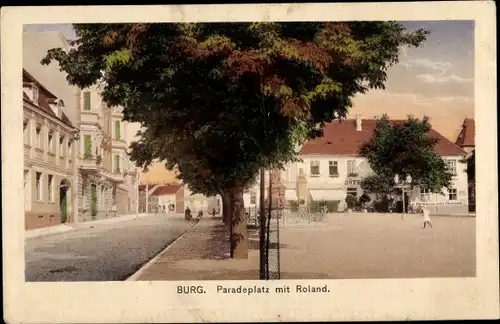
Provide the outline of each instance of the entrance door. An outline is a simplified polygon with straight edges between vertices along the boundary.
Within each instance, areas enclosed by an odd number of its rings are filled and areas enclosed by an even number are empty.
[[[60,211],[61,223],[66,223],[67,221],[67,217],[68,203],[67,199],[68,183],[64,180],[62,180],[59,187],[59,207]]]
[[[94,220],[97,214],[98,204],[97,206],[98,201],[97,192],[97,186],[94,184],[92,184],[91,187],[91,215]]]

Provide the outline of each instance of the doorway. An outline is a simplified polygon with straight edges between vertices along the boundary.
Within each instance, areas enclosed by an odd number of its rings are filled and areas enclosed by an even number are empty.
[[[61,221],[62,224],[66,223],[68,219],[68,196],[69,182],[65,179],[64,179],[60,182],[59,189],[59,206]]]

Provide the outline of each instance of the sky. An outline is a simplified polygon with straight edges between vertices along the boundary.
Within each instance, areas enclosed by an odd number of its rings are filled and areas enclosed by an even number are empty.
[[[443,135],[454,142],[459,133],[463,119],[467,117],[474,118],[474,21],[413,21],[409,22],[401,22],[407,30],[414,30],[420,28],[426,28],[430,33],[427,39],[421,47],[403,49],[399,59],[399,63],[389,68],[387,73],[386,90],[371,90],[366,94],[354,97],[349,117],[353,118],[358,114],[365,118],[381,117],[385,112],[390,118],[399,119],[406,118],[409,114],[417,117],[430,116],[432,126]],[[69,40],[76,37],[70,24],[53,24],[51,25],[25,25],[25,31],[61,31]]]

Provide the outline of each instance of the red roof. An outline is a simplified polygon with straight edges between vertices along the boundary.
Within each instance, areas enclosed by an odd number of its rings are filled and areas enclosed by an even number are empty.
[[[151,195],[153,196],[157,196],[172,195],[176,193],[182,186],[181,184],[169,184],[165,185],[162,185],[157,188]]]
[[[361,125],[361,131],[356,131],[356,119],[350,119],[341,121],[334,121],[326,125],[323,129],[324,133],[323,137],[307,142],[302,147],[300,154],[307,155],[321,154],[324,155],[360,155],[359,151],[362,145],[370,140],[376,127],[377,119],[363,119]],[[459,155],[466,155],[465,151],[433,129],[430,129],[429,135],[438,139],[435,149],[436,153],[442,156]],[[399,124],[404,122],[404,120],[390,120],[389,122],[393,125]]]
[[[38,81],[29,73],[23,68],[23,82],[35,83],[39,89],[38,94],[38,102],[33,102],[23,90],[23,100],[35,106],[44,112],[48,114],[54,118],[60,121],[68,126],[73,127],[72,123],[70,121],[66,115],[62,113],[61,117],[57,116],[52,109],[49,104],[56,101],[57,97],[53,94]]]
[[[456,141],[457,146],[466,147],[475,146],[475,120],[470,118],[465,118],[463,123],[462,125],[462,129]]]

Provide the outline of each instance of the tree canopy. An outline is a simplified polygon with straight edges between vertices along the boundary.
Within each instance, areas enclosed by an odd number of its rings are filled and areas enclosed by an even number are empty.
[[[435,147],[439,140],[428,133],[432,129],[427,116],[420,120],[411,116],[403,122],[399,123],[391,122],[385,114],[378,122],[372,138],[361,147],[361,155],[367,158],[374,173],[362,180],[361,186],[367,193],[386,194],[394,192],[394,177],[397,173],[403,181],[407,174],[412,176],[412,187],[417,187],[436,193],[441,193],[443,188],[450,186],[454,175],[442,157],[435,152]]]
[[[139,166],[146,166],[154,160],[167,161],[167,167],[177,166],[183,179],[198,192],[209,194],[222,190],[238,192],[240,206],[242,202],[242,192],[253,180],[260,168],[278,167],[295,158],[297,144],[320,135],[324,123],[346,116],[353,96],[373,88],[384,88],[388,67],[398,62],[399,53],[402,46],[419,46],[426,38],[427,30],[409,32],[398,22],[265,22],[241,23],[74,24],[77,38],[69,52],[52,48],[42,61],[44,65],[55,59],[65,73],[69,83],[85,88],[99,82],[103,84],[102,99],[110,106],[119,105],[124,107],[124,121],[139,122],[145,130],[139,141],[132,146],[132,158]]]

